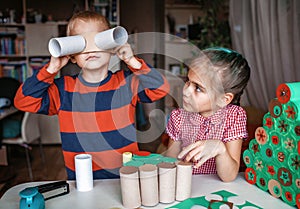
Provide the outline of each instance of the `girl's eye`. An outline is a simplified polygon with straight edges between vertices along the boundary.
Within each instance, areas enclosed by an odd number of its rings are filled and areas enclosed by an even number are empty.
[[[196,86],[196,91],[198,92],[202,92],[202,89],[198,86]]]

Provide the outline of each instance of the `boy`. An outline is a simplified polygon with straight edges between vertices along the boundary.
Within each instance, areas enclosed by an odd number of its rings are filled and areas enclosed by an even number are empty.
[[[57,114],[59,119],[63,153],[67,172],[69,179],[75,179],[74,155],[81,153],[88,153],[92,155],[93,163],[93,179],[112,178],[118,178],[118,168],[122,165],[122,153],[126,151],[135,152],[139,150],[136,140],[136,131],[134,123],[135,115],[135,107],[138,102],[152,102],[161,98],[167,94],[169,86],[165,78],[158,72],[150,67],[141,59],[135,57],[129,44],[119,47],[114,51],[128,66],[130,71],[120,70],[114,73],[108,70],[109,63],[112,52],[104,51],[96,47],[92,37],[99,32],[109,29],[109,23],[103,16],[95,12],[85,11],[76,14],[71,18],[67,27],[67,35],[81,35],[86,38],[87,43],[84,51],[75,55],[56,58],[52,57],[49,63],[25,81],[19,89],[15,98],[15,106],[22,111],[51,115]],[[70,61],[81,67],[81,72],[74,76],[64,76],[54,80],[55,75]]]

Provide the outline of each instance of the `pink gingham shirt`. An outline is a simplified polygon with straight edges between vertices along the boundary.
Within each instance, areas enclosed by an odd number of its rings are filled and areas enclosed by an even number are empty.
[[[202,116],[198,113],[192,112],[188,112],[181,108],[173,110],[170,115],[166,129],[167,133],[173,141],[182,141],[182,148],[194,142],[201,140],[218,139],[225,143],[228,142],[239,139],[245,139],[249,136],[246,128],[247,118],[245,110],[242,107],[234,105],[227,105],[227,106],[219,110],[213,115],[207,118]],[[211,158],[198,168],[199,169],[193,168],[193,174],[211,174],[216,173],[216,165],[215,158]]]

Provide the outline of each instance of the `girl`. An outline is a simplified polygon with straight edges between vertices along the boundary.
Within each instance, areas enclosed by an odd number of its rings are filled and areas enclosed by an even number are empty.
[[[166,156],[177,157],[182,160],[193,162],[193,174],[208,174],[217,173],[221,180],[226,181],[231,181],[235,179],[239,170],[242,141],[247,138],[246,121],[247,121],[246,112],[239,106],[240,98],[246,86],[250,76],[250,69],[246,60],[242,55],[234,51],[224,48],[211,48],[204,50],[202,54],[191,62],[190,68],[188,74],[188,79],[183,89],[183,108],[179,108],[172,111],[168,122],[166,131],[170,138]]]

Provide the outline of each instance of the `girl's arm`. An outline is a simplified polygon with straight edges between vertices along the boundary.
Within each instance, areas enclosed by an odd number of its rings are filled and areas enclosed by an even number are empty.
[[[238,139],[238,140],[231,141],[226,143],[222,143],[225,145],[226,151],[222,154],[217,155],[215,159],[216,159],[216,164],[218,176],[220,177],[222,181],[226,182],[233,181],[236,177],[239,171],[240,163],[240,159],[242,143],[242,139]]]
[[[170,157],[172,157],[177,158],[177,157],[181,150],[181,141],[175,141],[171,139],[169,139],[168,148],[165,153],[164,155]]]
[[[209,159],[215,157],[216,161],[217,173],[221,180],[225,182],[233,181],[237,175],[239,170],[240,160],[242,141],[241,139],[236,140],[225,143],[219,140],[208,140],[198,141],[184,148],[180,154],[179,152],[178,158],[183,159],[186,161],[197,162],[196,167],[199,167],[205,162]]]

